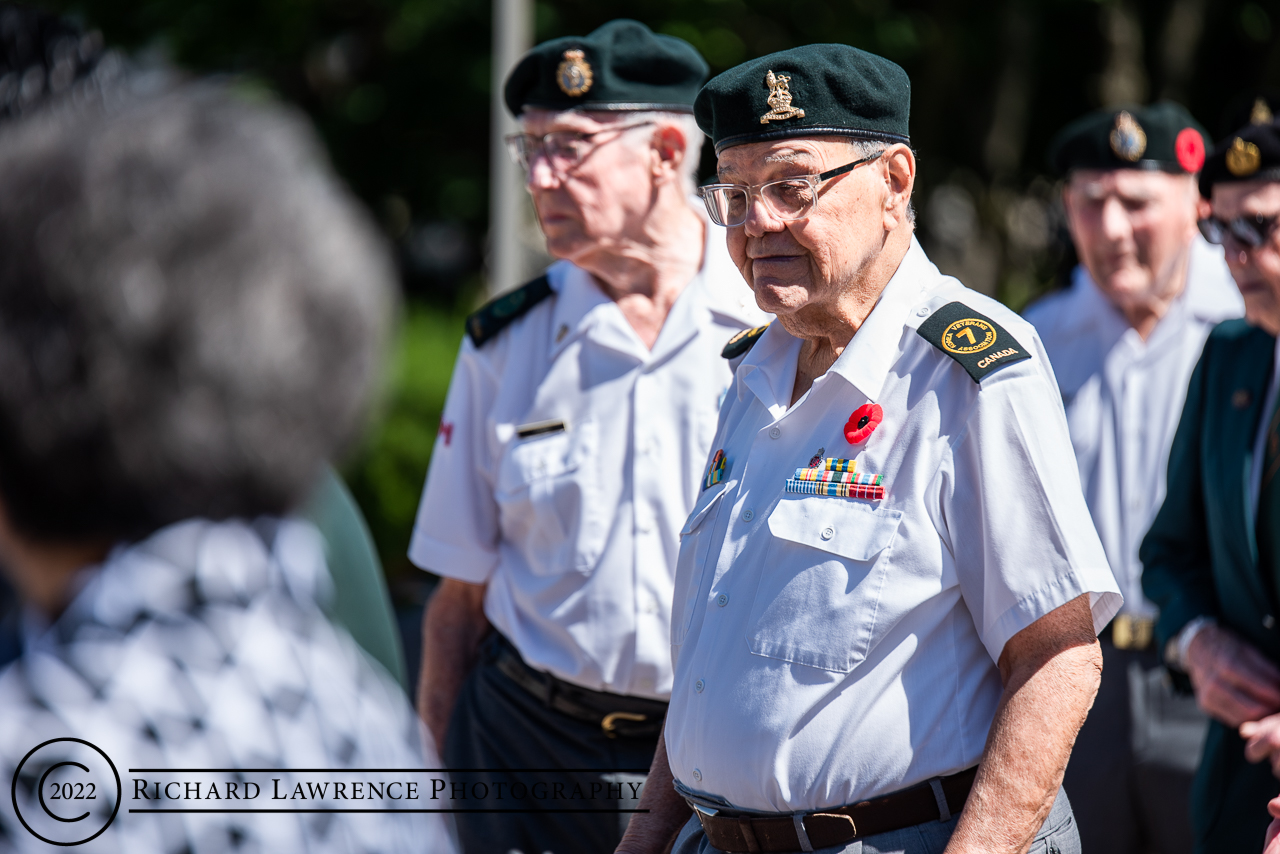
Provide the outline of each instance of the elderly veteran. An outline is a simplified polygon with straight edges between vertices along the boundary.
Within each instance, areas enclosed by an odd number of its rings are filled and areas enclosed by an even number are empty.
[[[1079,850],[1070,808],[1059,787],[1073,739],[1094,697],[1100,660],[1095,634],[1122,601],[1084,504],[1050,364],[1033,329],[1013,313],[938,272],[914,239],[910,201],[917,165],[908,141],[909,80],[897,65],[849,46],[812,45],[767,56],[716,76],[699,94],[695,114],[716,145],[720,181],[703,189],[712,219],[728,229],[729,252],[774,324],[726,349],[737,370],[718,424],[710,475],[683,530],[672,620],[676,673],[665,731],[642,802],[619,851],[658,852],[679,830],[675,852],[1023,852],[1033,843],[1063,852]]]
[[[1168,494],[1141,549],[1144,591],[1160,610],[1155,633],[1169,664],[1188,673],[1199,705],[1213,718],[1191,795],[1196,852],[1256,851],[1268,823],[1267,804],[1280,787],[1280,693],[1280,600],[1280,428],[1279,410],[1280,258],[1280,124],[1248,124],[1218,144],[1200,175],[1200,192],[1212,201],[1212,215],[1200,223],[1205,236],[1224,247],[1226,260],[1245,302],[1245,319],[1223,323],[1210,334],[1190,384],[1182,417],[1170,454]]]
[[[1105,667],[1097,700],[1077,739],[1065,779],[1086,852],[1145,852],[1190,852],[1189,791],[1208,722],[1188,694],[1174,693],[1155,648],[1153,630],[1156,608],[1142,595],[1139,547],[1164,497],[1168,455],[1193,368],[1210,331],[1220,321],[1239,316],[1244,308],[1218,246],[1211,246],[1195,228],[1201,201],[1195,179],[1205,159],[1204,131],[1182,106],[1165,101],[1148,106],[1092,112],[1069,125],[1052,141],[1049,162],[1064,179],[1063,200],[1079,263],[1069,288],[1038,301],[1024,313],[1040,334],[1061,391],[1086,501],[1125,600],[1124,609],[1100,636]]]
[[[472,315],[454,372],[409,554],[414,563],[444,576],[425,616],[420,711],[441,741],[448,766],[499,773],[455,773],[455,779],[488,787],[489,798],[475,806],[540,810],[519,815],[459,815],[462,844],[471,852],[601,852],[617,845],[637,788],[652,759],[671,687],[670,610],[680,527],[693,506],[723,395],[733,376],[719,352],[728,337],[763,320],[726,253],[724,233],[705,222],[692,195],[702,136],[690,112],[708,67],[690,44],[620,19],[584,37],[560,38],[535,47],[510,73],[504,95],[522,130],[508,141],[528,173],[527,185],[550,253],[560,259],[546,274]],[[538,782],[582,799],[567,803],[512,796]],[[575,769],[534,775],[510,769]],[[548,808],[582,807],[596,812],[548,812]]]

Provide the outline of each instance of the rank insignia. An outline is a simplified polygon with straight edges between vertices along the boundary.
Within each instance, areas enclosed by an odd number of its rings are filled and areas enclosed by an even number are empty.
[[[785,491],[789,493],[881,500],[886,495],[882,475],[856,472],[856,461],[828,457],[820,467],[797,468],[793,477],[786,479]]]
[[[718,449],[714,454],[711,460],[708,471],[704,479],[704,490],[723,481],[727,468],[727,459],[723,449]]]
[[[586,61],[584,50],[566,50],[556,72],[556,80],[559,87],[566,94],[572,97],[578,97],[588,92],[593,84],[593,71],[590,64]]]
[[[1261,155],[1259,147],[1253,143],[1246,141],[1237,136],[1225,155],[1225,163],[1229,171],[1236,177],[1245,177],[1252,174],[1258,170],[1261,164]]]
[[[1137,162],[1145,152],[1147,144],[1147,137],[1142,127],[1131,114],[1126,111],[1122,111],[1117,114],[1114,127],[1109,136],[1110,146],[1114,154],[1119,158],[1130,163]]]
[[[811,468],[816,468],[822,463],[825,452],[825,447],[820,447],[813,457],[809,460],[808,467]]]
[[[770,92],[766,100],[771,110],[759,119],[762,124],[794,118],[802,118],[806,115],[803,109],[792,107],[792,95],[789,90],[790,75],[776,74],[769,69],[764,81]]]

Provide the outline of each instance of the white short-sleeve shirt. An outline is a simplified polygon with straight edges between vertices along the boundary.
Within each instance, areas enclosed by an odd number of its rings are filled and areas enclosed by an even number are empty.
[[[1036,327],[1051,360],[1063,399],[1085,498],[1126,604],[1125,612],[1153,618],[1157,609],[1142,593],[1139,547],[1165,497],[1168,455],[1182,412],[1189,381],[1209,333],[1217,323],[1243,315],[1243,303],[1220,249],[1197,236],[1191,245],[1186,288],[1145,342],[1100,290],[1083,267],[1076,268],[1071,288],[1040,300],[1025,312],[1026,319]]]
[[[676,673],[665,732],[670,767],[682,786],[742,809],[786,813],[848,804],[968,768],[978,762],[1003,688],[996,663],[1008,639],[1057,607],[1089,593],[1097,628],[1112,617],[1122,602],[1083,501],[1056,384],[1034,329],[1004,307],[940,274],[915,241],[872,312],[836,362],[793,407],[789,405],[801,342],[774,322],[740,362],[713,442],[727,457],[724,480],[702,491],[682,532],[672,625]],[[974,381],[963,367],[916,332],[931,313],[956,300],[1000,324],[1032,356]],[[887,495],[879,501],[787,493],[784,482],[820,451],[826,457],[855,459],[858,473],[882,475]],[[883,409],[883,421],[863,444],[850,446],[843,428],[854,410],[872,401]]]
[[[671,684],[669,621],[678,533],[693,504],[715,427],[719,404],[733,376],[720,351],[735,332],[767,321],[728,255],[722,230],[708,228],[702,268],[677,299],[652,350],[646,348],[615,304],[585,271],[562,261],[547,271],[553,294],[480,348],[465,339],[458,356],[408,555],[415,564],[446,577],[486,585],[485,614],[532,666],[593,690],[666,700]],[[564,428],[521,438],[521,427],[546,421],[563,422]]]

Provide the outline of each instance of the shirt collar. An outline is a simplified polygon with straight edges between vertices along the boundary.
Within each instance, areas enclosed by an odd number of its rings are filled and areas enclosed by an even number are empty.
[[[868,316],[828,373],[840,376],[873,401],[878,398],[891,368],[901,355],[903,334],[912,307],[922,301],[928,284],[940,275],[913,235],[909,249]],[[791,335],[778,323],[772,323],[739,364],[738,373],[745,386],[769,407],[789,405],[801,341]]]
[[[690,201],[691,207],[703,222],[704,246],[701,266],[673,306],[652,352],[648,352],[626,324],[615,304],[602,290],[590,274],[568,261],[557,261],[548,270],[548,281],[557,298],[551,330],[550,353],[552,358],[579,335],[591,333],[593,341],[627,353],[644,356],[643,360],[662,359],[685,344],[701,329],[709,311],[750,327],[770,319],[756,307],[753,296],[728,254],[725,229],[713,226],[707,218],[703,207]],[[601,323],[603,317],[612,311],[623,328],[616,328],[616,323]]]

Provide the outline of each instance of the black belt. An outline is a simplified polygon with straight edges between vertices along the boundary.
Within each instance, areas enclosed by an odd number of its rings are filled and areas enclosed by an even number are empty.
[[[977,766],[951,776],[941,778],[892,794],[851,805],[805,814],[770,816],[735,815],[724,810],[711,811],[695,806],[695,812],[712,847],[727,852],[783,852],[812,851],[846,844],[854,840],[934,821],[945,820],[963,809],[977,772]]]
[[[566,682],[529,666],[505,637],[495,631],[487,643],[486,652],[500,671],[519,687],[549,707],[578,720],[598,725],[608,738],[656,739],[662,728],[668,704],[662,701],[595,691]]]

